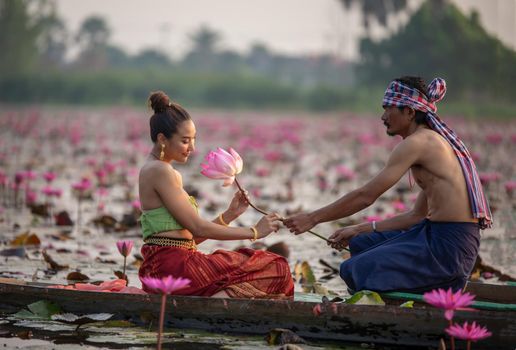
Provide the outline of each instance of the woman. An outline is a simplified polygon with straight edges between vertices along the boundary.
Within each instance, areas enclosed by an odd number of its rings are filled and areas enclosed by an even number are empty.
[[[139,174],[139,194],[142,207],[142,215],[141,220],[144,242],[142,253],[144,260],[139,272],[139,276],[164,277],[169,275],[191,279],[190,287],[180,290],[177,294],[188,295],[242,298],[292,298],[294,288],[288,263],[284,258],[270,252],[241,249],[237,251],[218,250],[211,254],[204,254],[196,250],[196,245],[207,239],[225,240],[260,239],[278,230],[280,224],[278,215],[272,214],[262,217],[255,226],[248,228],[229,227],[228,224],[244,212],[248,206],[247,198],[239,192],[236,193],[228,209],[211,222],[199,218],[196,201],[184,191],[181,174],[171,166],[173,162],[185,163],[194,149],[196,134],[195,126],[188,113],[179,105],[170,101],[167,95],[160,91],[152,94],[148,100],[154,113],[150,120],[150,133],[154,146]],[[150,291],[144,284],[144,290]]]

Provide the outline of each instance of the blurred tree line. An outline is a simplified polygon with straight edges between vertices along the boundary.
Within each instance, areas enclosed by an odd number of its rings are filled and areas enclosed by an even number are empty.
[[[163,89],[176,99],[184,103],[207,106],[241,106],[333,108],[342,99],[336,87],[351,82],[351,64],[326,54],[308,57],[294,57],[273,53],[263,44],[258,43],[252,46],[246,55],[220,48],[222,39],[219,33],[204,25],[190,36],[191,48],[182,59],[174,61],[161,48],[147,48],[134,55],[130,55],[110,42],[111,32],[108,22],[101,17],[93,16],[85,19],[76,33],[71,33],[56,13],[56,3],[50,0],[0,0],[0,52],[8,53],[0,58],[0,101],[15,103],[35,102],[66,103],[143,103],[151,90]],[[75,48],[78,53],[72,60],[66,58],[69,48]],[[327,96],[320,93],[320,89],[332,90],[324,86],[331,86],[336,91]]]
[[[425,2],[411,17],[407,25],[401,30],[387,39],[380,42],[375,42],[368,38],[363,39],[360,45],[361,61],[357,66],[357,76],[363,83],[384,86],[386,81],[404,75],[417,75],[425,77],[429,80],[439,75],[445,78],[449,86],[447,97],[456,100],[475,103],[513,102],[516,91],[516,52],[504,46],[501,41],[489,35],[480,24],[478,12],[473,12],[467,17],[448,1],[436,0]],[[392,11],[400,11],[406,4],[406,0],[391,0],[399,6],[391,6]]]
[[[353,65],[328,54],[308,57],[292,57],[271,52],[264,44],[256,43],[244,54],[221,48],[221,34],[204,25],[190,36],[191,48],[182,59],[172,60],[161,48],[147,48],[132,56],[110,42],[111,31],[105,19],[95,16],[86,18],[76,33],[71,33],[57,14],[53,0],[0,0],[0,101],[10,103],[143,103],[151,90],[163,89],[180,102],[189,105],[227,107],[272,107],[326,109],[378,110],[384,88],[391,79],[408,74],[422,76],[429,80],[437,75],[445,78],[449,86],[447,102],[459,106],[458,111],[467,107],[472,114],[487,112],[486,106],[495,106],[494,113],[516,110],[512,96],[516,95],[516,86],[510,83],[516,79],[516,53],[485,32],[479,23],[478,14],[464,15],[452,4],[445,0],[426,1],[411,17],[407,25],[386,39],[377,42],[371,39],[369,28],[372,21],[386,27],[389,17],[407,9],[407,0],[339,0],[344,11],[357,4],[362,12],[366,35],[360,42],[360,60]],[[66,57],[71,47],[79,52],[72,60]]]

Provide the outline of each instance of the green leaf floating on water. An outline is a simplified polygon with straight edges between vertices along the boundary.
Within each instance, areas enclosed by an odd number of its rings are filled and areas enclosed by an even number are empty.
[[[367,290],[363,290],[354,294],[349,298],[345,300],[345,303],[349,304],[362,305],[385,305],[385,303],[381,297],[377,292]]]
[[[303,261],[301,265],[302,285],[303,290],[306,294],[307,293],[313,292],[313,287],[316,280],[310,265],[307,261]]]
[[[400,305],[401,308],[413,308],[414,305],[414,301],[410,300]]]
[[[301,265],[301,270],[303,279],[303,283],[308,284],[312,284],[317,281],[316,280],[310,265],[307,261],[303,261]]]
[[[42,300],[31,304],[27,306],[28,310],[24,309],[21,310],[14,315],[15,317],[29,319],[50,319],[52,315],[62,312],[60,308],[57,304],[47,301]]]

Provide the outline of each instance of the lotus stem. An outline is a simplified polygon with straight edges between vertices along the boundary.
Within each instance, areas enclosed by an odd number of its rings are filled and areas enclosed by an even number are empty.
[[[261,213],[264,215],[268,215],[269,213],[257,207],[253,204],[252,204],[250,200],[247,200],[248,203],[252,208]],[[326,241],[327,242],[329,242],[328,239],[321,235],[310,230],[306,231],[310,233],[313,235]],[[245,191],[241,186],[236,178],[236,176],[234,181],[238,188],[242,194],[245,194]],[[280,218],[280,222],[284,222],[284,218]],[[350,250],[346,248],[345,248],[344,249],[348,251]]]
[[[157,350],[161,350],[161,342],[163,329],[164,319],[165,310],[166,298],[167,294],[163,293],[162,295],[161,302],[160,316],[158,333],[157,338]]]
[[[247,201],[248,203],[252,208],[261,213],[264,215],[268,215],[268,213],[261,209],[257,207],[248,200]],[[236,178],[236,176],[234,181],[241,193],[244,194],[244,197],[247,198],[245,195],[245,191],[241,186]]]
[[[123,271],[123,276],[125,276],[126,268],[126,257],[124,254],[124,258]]]
[[[455,340],[453,336],[450,336],[450,338],[451,350],[455,350]],[[452,320],[449,320],[449,325],[452,326],[453,322],[452,324]]]

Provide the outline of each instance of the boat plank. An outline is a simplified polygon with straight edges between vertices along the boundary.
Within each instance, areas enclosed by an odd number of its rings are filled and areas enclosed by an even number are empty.
[[[465,291],[475,295],[477,300],[481,300],[495,302],[516,304],[516,287],[509,285],[499,285],[483,283],[473,282],[468,282],[466,286]]]

